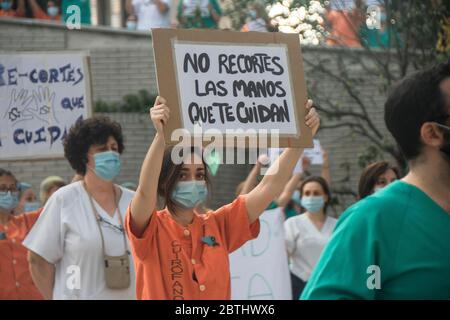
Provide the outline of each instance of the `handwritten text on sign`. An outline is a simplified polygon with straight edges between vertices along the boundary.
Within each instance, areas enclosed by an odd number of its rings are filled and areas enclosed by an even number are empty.
[[[203,130],[216,129],[223,133],[228,129],[279,130],[279,134],[297,135],[296,117],[288,66],[287,49],[284,44],[268,45],[233,45],[205,44],[176,42],[174,46],[183,122],[185,128],[192,133],[196,123],[200,124]]]
[[[75,122],[88,116],[90,107],[87,93],[88,89],[86,77],[88,73],[85,69],[83,54],[69,53],[45,53],[41,54],[26,54],[0,55],[0,160],[33,157],[63,156],[63,147],[62,143],[69,129]]]
[[[243,246],[230,255],[230,264],[232,300],[250,300],[254,299],[263,300],[292,300],[290,275],[286,250],[284,232],[284,214],[280,208],[270,210],[266,210],[260,217],[260,233],[256,239],[249,241]]]

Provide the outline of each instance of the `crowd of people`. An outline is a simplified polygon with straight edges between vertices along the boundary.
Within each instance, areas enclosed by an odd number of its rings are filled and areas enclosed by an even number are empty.
[[[141,167],[138,185],[119,186],[113,182],[121,168],[121,156],[125,147],[120,124],[103,116],[96,116],[79,122],[70,129],[64,142],[65,157],[76,174],[70,183],[56,176],[50,176],[42,181],[38,198],[28,183],[18,181],[14,173],[0,168],[0,299],[231,299],[230,267],[228,255],[259,234],[259,216],[268,209],[280,208],[285,216],[284,231],[294,299],[450,299],[450,293],[450,232],[450,64],[446,63],[409,75],[393,88],[385,104],[385,123],[409,165],[406,175],[387,161],[372,163],[364,169],[360,177],[356,202],[337,219],[329,215],[332,185],[328,153],[322,150],[324,160],[320,176],[308,175],[310,162],[299,148],[286,148],[260,179],[260,173],[268,158],[262,154],[246,179],[237,186],[235,201],[214,210],[207,208],[206,202],[212,191],[210,173],[201,149],[194,148],[179,150],[166,146],[163,131],[170,117],[170,108],[163,97],[159,97],[149,112],[156,133]],[[315,136],[321,121],[311,101],[307,101],[305,122]],[[374,283],[368,281],[368,270],[378,270],[382,273]],[[173,163],[172,152],[182,152],[182,163]],[[302,161],[303,173],[293,173],[297,161]]]

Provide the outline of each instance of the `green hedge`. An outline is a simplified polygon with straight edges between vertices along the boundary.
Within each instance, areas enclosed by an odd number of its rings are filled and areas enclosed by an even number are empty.
[[[112,113],[116,112],[131,113],[147,113],[150,107],[154,105],[157,95],[149,93],[147,90],[142,89],[136,94],[129,94],[124,96],[121,101],[117,102],[106,102],[102,100],[97,100],[94,105],[94,112],[99,113]]]

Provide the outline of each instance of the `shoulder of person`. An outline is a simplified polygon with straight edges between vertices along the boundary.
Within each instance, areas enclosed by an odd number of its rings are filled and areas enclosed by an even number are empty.
[[[70,205],[70,204],[75,202],[78,198],[78,197],[82,195],[82,181],[77,181],[60,188],[52,194],[52,195],[49,199],[46,206],[44,208],[49,204],[51,204],[57,201],[64,204],[64,206]]]
[[[406,212],[406,209],[409,204],[408,196],[404,194],[402,186],[397,183],[395,183],[378,192],[359,201],[347,209],[338,220],[338,226],[347,220],[351,220],[351,224],[360,223],[365,223],[372,224],[380,222],[385,223],[395,223],[400,221],[404,216]]]

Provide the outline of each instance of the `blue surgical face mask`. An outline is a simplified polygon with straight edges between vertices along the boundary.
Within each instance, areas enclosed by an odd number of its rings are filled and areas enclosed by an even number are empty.
[[[94,171],[97,176],[105,180],[110,181],[114,179],[119,173],[121,168],[121,163],[119,153],[112,151],[104,151],[106,152],[95,153],[93,159],[94,157],[95,166]]]
[[[205,181],[179,181],[175,187],[172,193],[172,200],[179,206],[185,209],[191,209],[195,207],[199,204],[205,201],[207,194],[207,189]]]
[[[256,20],[257,18],[257,12],[254,10],[249,10],[248,13],[248,15],[251,19]]]
[[[17,206],[19,202],[19,196],[17,192],[12,193],[10,191],[6,192],[0,192],[0,208],[5,210],[8,211],[12,210],[17,207]]]
[[[295,190],[291,198],[293,202],[300,206],[301,206],[301,199],[300,192],[299,190]]]
[[[128,30],[136,30],[137,28],[137,23],[134,21],[127,21],[126,26]]]
[[[37,210],[40,208],[40,203],[37,201],[33,201],[35,202],[26,202],[24,205],[24,212],[29,212]]]
[[[47,10],[47,14],[52,17],[56,17],[57,16],[59,11],[58,7],[54,6],[52,7],[48,7]]]
[[[301,202],[302,207],[304,207],[308,212],[313,213],[320,213],[325,204],[324,197],[322,196],[311,196],[309,197],[302,197]]]
[[[1,4],[1,9],[6,11],[11,9],[12,5],[12,1],[3,1]]]

